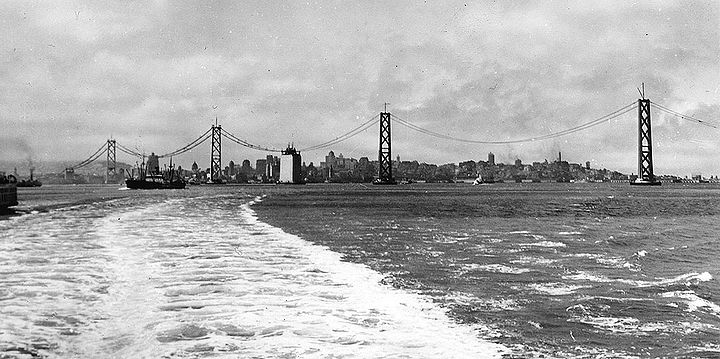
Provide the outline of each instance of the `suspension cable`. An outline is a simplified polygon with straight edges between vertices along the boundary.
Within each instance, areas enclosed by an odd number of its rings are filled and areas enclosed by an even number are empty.
[[[312,146],[305,148],[299,150],[304,151],[316,150],[326,148],[346,140],[353,137],[358,134],[363,132],[372,126],[376,124],[379,120],[379,115],[375,115],[367,121],[357,127],[346,133],[331,140]]]
[[[103,153],[107,150],[106,145],[107,144],[103,144],[102,146],[86,159],[71,167],[72,168],[81,168],[96,160]]]
[[[221,132],[222,136],[232,141],[233,142],[242,146],[257,150],[271,152],[282,152],[282,150],[273,148],[268,148],[252,144],[246,141],[241,139],[224,129],[222,129]]]
[[[104,154],[105,154],[107,150],[106,148],[101,151],[96,153],[93,157],[89,158],[81,163],[73,167],[75,169],[81,168],[86,166],[90,164],[99,158]]]
[[[559,137],[587,129],[611,120],[632,111],[636,108],[636,103],[632,103],[601,117],[577,126],[560,131],[536,137],[522,139],[501,141],[474,140],[455,137],[438,133],[413,124],[394,115],[390,115],[401,124],[409,128],[427,135],[439,138],[461,142],[481,144],[510,144],[539,141]]]
[[[664,106],[651,101],[651,103],[655,105],[659,110],[673,116],[686,120],[698,123],[702,125],[717,129],[719,127],[707,121],[701,120],[691,116],[686,115],[670,109]]]
[[[137,157],[143,157],[143,154],[140,153],[132,150],[126,147],[121,144],[116,142],[116,147],[126,154]]]
[[[160,158],[169,157],[181,154],[191,150],[198,146],[204,142],[210,137],[209,134],[212,128],[204,133],[193,141],[186,145],[172,152],[165,154],[157,156]]]

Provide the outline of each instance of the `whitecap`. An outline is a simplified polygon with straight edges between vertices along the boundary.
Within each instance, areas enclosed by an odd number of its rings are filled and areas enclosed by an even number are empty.
[[[471,264],[464,266],[464,269],[471,270],[479,270],[497,273],[516,274],[520,274],[530,272],[531,270],[527,268],[522,268],[510,267],[505,265],[499,264],[492,264],[482,265],[474,264]]]
[[[563,283],[553,282],[549,283],[541,283],[531,284],[527,286],[535,291],[555,296],[569,295],[574,293],[579,289],[587,288],[591,288],[591,286],[575,285],[571,285]]]
[[[691,312],[698,310],[700,308],[706,308],[712,312],[720,315],[720,305],[714,303],[706,299],[697,296],[695,292],[690,290],[691,291],[677,291],[661,293],[660,296],[666,298],[679,298],[684,299],[687,306],[686,311]]]
[[[551,248],[562,247],[566,247],[566,244],[565,244],[561,242],[545,241],[540,241],[542,242],[528,243],[521,244],[521,246],[527,246],[544,247]]]
[[[713,278],[711,274],[707,272],[699,273],[694,272],[681,275],[673,278],[665,279],[658,279],[654,281],[635,280],[622,278],[612,279],[602,276],[588,273],[580,271],[575,274],[562,276],[563,279],[602,282],[618,282],[641,288],[648,287],[663,286],[667,286],[676,284],[689,285],[695,284],[699,282],[705,282],[710,280]]]
[[[639,320],[632,317],[584,317],[582,318],[572,318],[567,320],[571,322],[577,322],[591,325],[596,328],[616,333],[629,333],[637,331],[639,326]]]

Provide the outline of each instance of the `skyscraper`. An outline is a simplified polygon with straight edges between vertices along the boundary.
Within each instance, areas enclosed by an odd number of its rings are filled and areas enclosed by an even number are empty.
[[[488,155],[488,163],[491,165],[495,165],[495,156],[491,151]]]

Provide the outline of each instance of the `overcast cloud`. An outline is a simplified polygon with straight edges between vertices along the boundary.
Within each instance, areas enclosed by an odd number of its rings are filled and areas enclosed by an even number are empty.
[[[4,1],[0,2],[0,30],[4,35],[0,45],[0,160],[11,160],[29,151],[35,160],[83,160],[111,136],[126,146],[148,152],[166,153],[185,145],[207,130],[217,117],[223,128],[250,142],[267,147],[284,147],[291,141],[301,148],[327,141],[355,127],[382,110],[385,101],[393,114],[430,130],[457,137],[481,140],[504,140],[533,137],[579,125],[638,100],[637,88],[644,81],[648,98],[674,110],[720,124],[720,1],[673,2],[581,1],[560,2],[344,1],[281,2],[267,1]],[[558,150],[571,162],[591,161],[593,166],[637,173],[637,114],[632,113],[592,129],[552,140],[516,145],[475,145],[439,140],[393,125],[393,157],[438,163],[485,159],[490,150],[507,163],[518,157],[527,162],[556,158]],[[720,175],[720,131],[653,111],[653,129],[656,173]],[[348,157],[377,157],[377,127],[331,149]],[[225,143],[222,161],[262,158],[266,154]],[[207,168],[210,156],[209,143],[176,159],[187,167],[194,159]],[[306,162],[318,162],[329,150],[302,153]]]

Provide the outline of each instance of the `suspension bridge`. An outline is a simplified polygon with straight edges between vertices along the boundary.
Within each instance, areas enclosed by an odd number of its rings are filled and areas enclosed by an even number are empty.
[[[330,140],[304,148],[300,148],[297,152],[325,149],[354,137],[379,124],[379,140],[377,176],[373,184],[396,184],[393,174],[391,124],[395,123],[417,132],[441,140],[490,145],[515,144],[542,141],[565,136],[592,128],[636,110],[638,115],[638,178],[630,183],[636,185],[659,185],[660,181],[655,176],[653,166],[651,111],[651,103],[657,110],[674,117],[717,129],[718,127],[713,123],[683,114],[645,98],[643,89],[640,93],[642,98],[606,114],[576,126],[559,131],[533,137],[504,140],[489,140],[461,138],[439,133],[414,124],[387,111],[387,102],[383,111],[349,131]],[[244,140],[222,128],[216,121],[207,131],[189,143],[171,152],[156,155],[160,158],[172,157],[191,151],[210,139],[210,181],[220,182],[222,174],[222,138],[234,144],[260,151],[275,153],[281,153],[285,150],[257,145]],[[105,156],[107,165],[106,172],[106,179],[117,177],[117,151],[133,157],[144,159],[146,155],[130,148],[112,139],[110,139],[86,159],[66,169],[66,172],[84,167]]]

